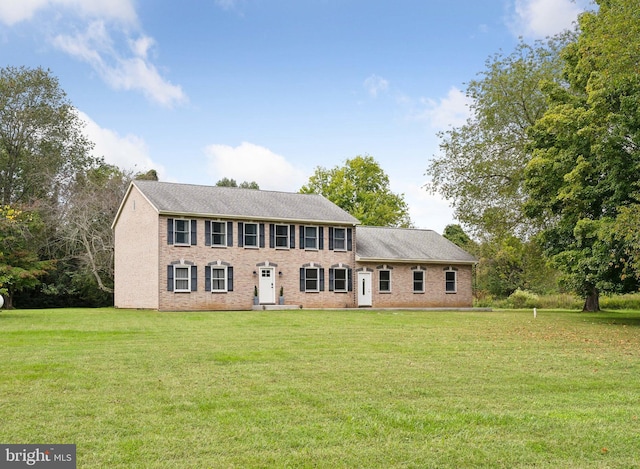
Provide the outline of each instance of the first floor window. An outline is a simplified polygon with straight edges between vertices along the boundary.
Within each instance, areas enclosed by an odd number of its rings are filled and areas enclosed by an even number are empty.
[[[319,268],[305,268],[305,291],[319,291]]]
[[[174,266],[174,291],[179,292],[185,292],[191,291],[190,284],[190,271],[191,267],[182,267]]]
[[[450,271],[445,271],[445,292],[448,293],[456,293],[457,289],[457,284],[456,286],[457,281],[456,276],[456,271],[452,270],[448,270]]]
[[[413,273],[413,291],[416,292],[423,292],[425,291],[424,282],[424,276],[425,272],[421,270],[414,270]]]
[[[391,290],[391,271],[389,270],[380,270],[379,273],[379,291],[382,292],[390,292]]]
[[[211,267],[211,290],[220,292],[221,291],[227,291],[226,284],[226,273],[227,269],[224,267]]]
[[[225,262],[217,261],[205,266],[205,291],[218,292],[229,292],[233,291],[233,267]]]
[[[334,291],[347,291],[347,269],[342,268],[334,269]]]

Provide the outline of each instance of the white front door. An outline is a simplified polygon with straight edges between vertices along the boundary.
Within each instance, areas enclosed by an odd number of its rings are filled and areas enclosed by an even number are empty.
[[[358,272],[358,306],[372,306],[372,276],[371,272]]]
[[[274,268],[270,267],[261,267],[259,270],[259,304],[275,304],[275,275]]]

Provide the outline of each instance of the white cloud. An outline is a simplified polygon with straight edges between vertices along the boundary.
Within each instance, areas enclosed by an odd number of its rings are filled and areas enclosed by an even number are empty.
[[[20,22],[30,20],[40,11],[49,8],[65,8],[77,14],[87,17],[100,17],[117,20],[129,23],[136,21],[137,16],[135,10],[133,0],[111,0],[107,1],[87,0],[20,0],[16,1],[4,0],[0,2],[0,21],[10,26]]]
[[[185,102],[187,98],[180,86],[174,85],[162,78],[156,67],[148,59],[148,51],[155,43],[153,38],[143,35],[136,39],[128,39],[129,50],[127,55],[117,49],[104,21],[93,21],[87,27],[86,31],[73,36],[60,34],[56,37],[53,42],[56,47],[72,56],[89,64],[96,70],[105,82],[115,89],[134,90],[140,91],[150,100],[164,106],[168,107]]]
[[[390,180],[393,186],[399,188],[398,192],[404,194],[404,199],[407,203],[409,207],[409,213],[414,226],[421,229],[430,229],[442,234],[446,226],[455,222],[453,216],[453,211],[448,202],[437,194],[431,194],[423,187],[413,182],[400,183],[396,180]]]
[[[440,98],[438,101],[431,99],[422,99],[421,104],[425,107],[414,118],[428,121],[431,127],[437,130],[445,130],[452,126],[456,127],[464,124],[470,115],[469,107],[473,101],[464,94],[464,93],[455,87],[452,87],[444,98]]]
[[[238,183],[256,181],[262,190],[297,191],[308,179],[305,172],[295,167],[282,156],[274,153],[267,148],[244,141],[241,145],[234,147],[225,145],[215,144],[206,147],[205,152],[209,160],[208,171],[211,177],[216,181],[225,178],[235,179]]]
[[[573,22],[576,21],[578,14],[585,10],[586,5],[591,3],[586,0],[515,0],[514,9],[511,21],[511,28],[516,35],[535,38],[542,38],[553,35],[571,27]]]
[[[145,172],[151,169],[155,169],[163,180],[166,172],[163,166],[156,163],[151,159],[147,145],[143,139],[135,135],[130,134],[123,136],[112,130],[100,127],[96,122],[83,112],[79,112],[79,116],[86,124],[84,132],[89,140],[95,143],[93,154],[98,157],[103,157],[106,162],[123,169],[134,170],[138,172]]]
[[[387,80],[374,74],[364,80],[363,85],[369,94],[373,97],[377,97],[379,93],[384,92],[388,89],[389,83]]]

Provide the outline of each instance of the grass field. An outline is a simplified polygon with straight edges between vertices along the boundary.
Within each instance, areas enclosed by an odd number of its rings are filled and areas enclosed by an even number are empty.
[[[0,443],[76,443],[79,468],[241,468],[264,467],[462,468],[466,467],[623,468],[638,467],[640,454],[640,312],[586,313],[559,311],[517,312],[319,311],[192,313],[166,313],[104,309],[1,311],[0,315]]]

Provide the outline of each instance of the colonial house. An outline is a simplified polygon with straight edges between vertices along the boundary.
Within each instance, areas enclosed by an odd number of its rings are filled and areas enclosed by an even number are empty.
[[[358,220],[320,195],[135,180],[127,190],[113,223],[115,239],[115,306],[119,308],[139,308],[166,311],[191,310],[245,310],[280,304],[284,307],[319,308],[391,307],[437,307],[458,308],[472,306],[472,267],[476,259],[432,230],[406,229],[360,226]]]

